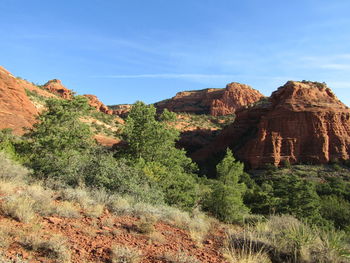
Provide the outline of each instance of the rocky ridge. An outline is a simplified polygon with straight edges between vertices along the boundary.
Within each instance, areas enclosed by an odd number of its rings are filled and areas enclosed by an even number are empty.
[[[155,103],[155,107],[160,111],[167,109],[174,112],[184,112],[194,114],[209,114],[215,116],[219,116],[233,114],[237,109],[255,102],[264,96],[260,92],[247,85],[234,82],[227,85],[225,89],[209,89],[190,91],[186,91],[177,93],[176,96],[170,99]]]
[[[268,163],[279,165],[285,163],[313,163],[322,164],[334,160],[345,160],[350,158],[350,109],[343,104],[325,84],[305,81],[301,82],[289,81],[273,93],[270,98],[262,100],[255,105],[236,112],[236,119],[234,123],[225,129],[221,133],[212,144],[194,153],[193,158],[198,161],[202,161],[222,152],[228,147],[232,149],[237,157],[254,168],[261,167]]]

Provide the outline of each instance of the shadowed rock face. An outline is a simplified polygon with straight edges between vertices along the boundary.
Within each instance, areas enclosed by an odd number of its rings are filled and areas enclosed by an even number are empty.
[[[340,101],[336,97],[328,87],[324,84],[313,82],[298,82],[290,81],[271,94],[270,98],[264,100],[251,107],[237,111],[235,122],[223,131],[211,145],[195,153],[192,157],[198,161],[202,161],[222,152],[228,147],[232,148],[237,157],[253,168],[260,167],[268,163],[278,165],[285,161],[292,163],[311,163],[322,164],[334,159],[349,159],[350,153],[350,110]]]
[[[210,114],[214,116],[219,116],[233,114],[235,111],[243,106],[248,105],[257,101],[264,96],[258,91],[253,89],[247,85],[236,83],[229,83],[225,89],[209,89],[190,91],[186,91],[177,93],[176,96],[170,99],[155,103],[155,107],[160,111],[167,109],[174,112],[183,112],[195,114]]]
[[[25,92],[25,89],[20,85],[21,81],[16,79],[14,76],[4,69],[5,68],[0,67],[0,129],[9,128],[13,129],[14,132],[19,135],[24,133],[23,127],[31,127],[35,120],[37,114],[37,110],[28,97]]]

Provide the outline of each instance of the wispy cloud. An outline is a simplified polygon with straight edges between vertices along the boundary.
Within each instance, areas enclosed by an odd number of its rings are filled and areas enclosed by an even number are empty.
[[[185,74],[169,73],[165,74],[161,73],[157,73],[155,74],[141,74],[121,75],[112,75],[96,76],[92,76],[92,78],[101,78],[122,79],[129,79],[150,78],[155,78],[174,79],[197,79],[202,78],[209,79],[228,78],[232,78],[239,77],[239,75],[223,74]]]
[[[312,56],[302,57],[301,59],[305,64],[305,66],[310,67],[326,69],[341,71],[346,71],[350,70],[350,54],[334,54],[336,55],[322,56]]]

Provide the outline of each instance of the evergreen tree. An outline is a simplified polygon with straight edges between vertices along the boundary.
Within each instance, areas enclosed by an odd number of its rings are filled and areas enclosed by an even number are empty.
[[[176,205],[185,208],[189,208],[193,206],[197,199],[197,188],[196,177],[193,173],[196,169],[195,165],[186,155],[184,150],[175,148],[175,144],[179,137],[179,132],[168,124],[175,119],[175,115],[166,110],[157,121],[156,108],[152,105],[147,105],[142,102],[136,102],[133,106],[126,120],[123,132],[123,139],[127,142],[128,146],[121,154],[127,158],[136,167],[144,171],[145,175],[159,185],[163,189],[167,203]]]
[[[35,126],[24,136],[28,139],[22,150],[28,157],[30,167],[35,171],[35,175],[40,178],[56,177],[74,185],[82,183],[84,174],[83,169],[86,163],[89,159],[89,153],[95,144],[89,126],[78,119],[88,112],[89,108],[86,97],[77,96],[71,100],[51,99],[47,101],[46,110],[38,116]]]
[[[217,176],[218,180],[213,186],[213,190],[206,205],[208,210],[215,216],[221,220],[228,223],[237,222],[241,221],[243,217],[249,210],[243,203],[243,195],[245,191],[246,187],[244,183],[239,183],[239,180],[243,173],[244,166],[241,162],[236,162],[231,150],[227,149],[226,155],[222,161],[217,165]]]

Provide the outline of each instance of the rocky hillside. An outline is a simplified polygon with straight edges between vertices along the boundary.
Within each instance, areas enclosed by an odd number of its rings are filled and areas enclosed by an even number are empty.
[[[257,101],[264,96],[258,91],[253,89],[247,85],[233,82],[227,85],[225,89],[209,89],[190,91],[186,91],[177,93],[176,96],[170,99],[155,103],[156,108],[160,111],[167,109],[174,112],[183,112],[195,114],[209,114],[215,116],[219,116],[233,114],[235,111],[243,106],[248,105]]]
[[[26,94],[25,89],[21,87],[19,80],[6,70],[0,66],[0,129],[6,128],[10,128],[14,130],[17,134],[23,134],[23,127],[31,127],[35,120],[35,117],[38,112],[36,108],[30,100]]]
[[[197,160],[202,161],[208,159],[222,152],[228,147],[232,148],[237,157],[254,168],[263,166],[268,163],[279,165],[284,162],[291,163],[326,163],[332,160],[341,160],[349,159],[350,151],[350,109],[343,104],[325,84],[305,81],[301,82],[289,81],[272,94],[268,99],[264,99],[252,106],[238,111],[235,122],[222,132],[211,145],[197,152],[192,156]]]
[[[24,134],[24,128],[30,128],[35,122],[37,114],[43,110],[45,106],[45,100],[52,97],[66,99],[71,99],[74,94],[72,90],[66,88],[60,80],[54,79],[41,86],[20,78],[14,76],[4,68],[0,66],[0,102],[0,129],[11,128],[15,134],[20,135]],[[95,139],[103,145],[111,146],[119,141],[115,135],[118,129],[116,126],[121,125],[124,121],[117,116],[111,116],[115,113],[106,106],[93,95],[84,95],[89,101],[90,106],[96,108],[96,112],[92,111],[91,116],[87,116],[82,121],[88,123],[96,134]]]

